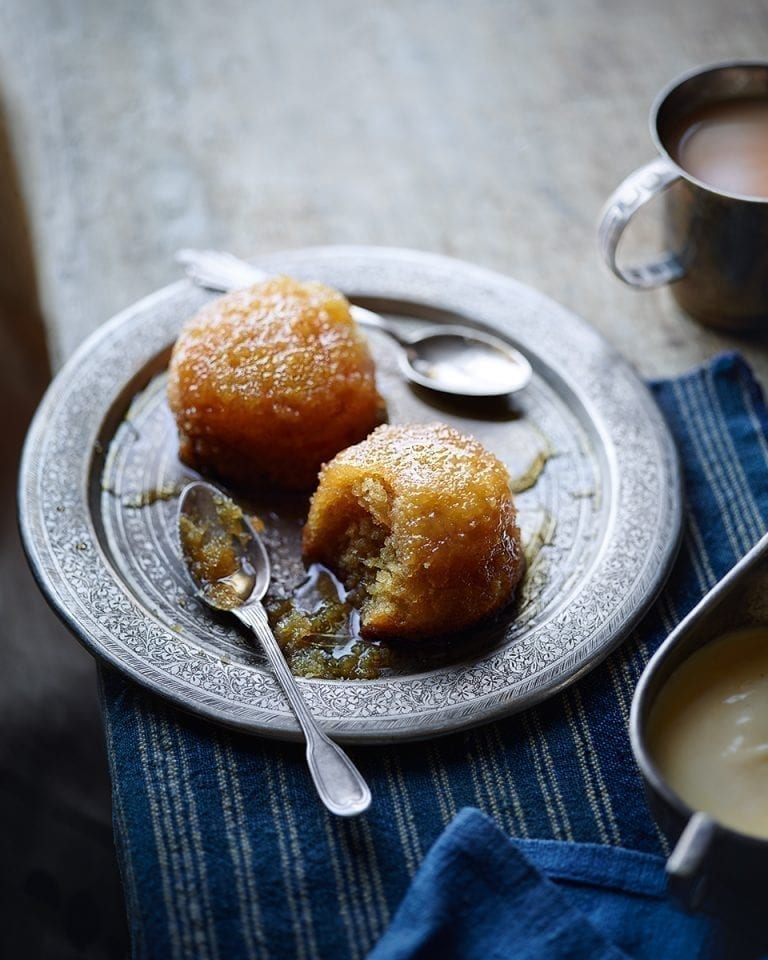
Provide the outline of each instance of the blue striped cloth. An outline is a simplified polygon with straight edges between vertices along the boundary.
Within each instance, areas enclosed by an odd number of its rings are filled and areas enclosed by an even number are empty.
[[[724,957],[733,960],[732,940],[724,942],[707,918],[684,915],[667,897],[663,857],[615,846],[530,839],[509,839],[487,816],[472,808],[459,813],[428,853],[391,925],[370,955],[368,960],[509,960],[641,960],[658,960],[663,957],[684,959]]]
[[[430,742],[351,750],[376,800],[365,817],[347,821],[328,816],[316,801],[304,764],[303,747],[236,735],[185,715],[107,669],[102,671],[104,711],[113,782],[115,828],[135,958],[335,958],[363,958],[382,936],[431,845],[464,806],[483,810],[509,837],[597,844],[663,856],[665,846],[646,808],[627,736],[627,720],[634,686],[651,653],[701,596],[758,540],[768,526],[768,418],[761,394],[743,360],[729,354],[686,376],[652,385],[680,447],[687,495],[686,530],[680,555],[664,593],[623,647],[578,684],[522,715]]]

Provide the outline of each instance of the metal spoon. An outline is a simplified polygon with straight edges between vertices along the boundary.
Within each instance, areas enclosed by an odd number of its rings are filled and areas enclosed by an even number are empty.
[[[217,489],[204,482],[194,482],[186,486],[181,496],[178,509],[178,523],[180,544],[187,571],[201,598],[213,608],[231,613],[252,630],[260,640],[276,677],[288,699],[306,740],[306,754],[308,767],[320,799],[332,813],[342,816],[358,815],[368,808],[371,798],[368,786],[343,750],[321,731],[306,704],[296,681],[269,626],[265,609],[261,601],[267,590],[271,574],[270,561],[263,543],[236,505]]]
[[[530,363],[521,353],[499,338],[471,328],[458,325],[438,325],[416,334],[405,336],[392,324],[376,313],[352,304],[351,313],[356,322],[362,326],[381,330],[394,339],[402,348],[399,358],[400,369],[406,379],[438,392],[467,397],[498,397],[519,391],[527,385],[532,375]],[[225,292],[265,280],[269,275],[226,252],[185,249],[177,252],[176,259],[185,266],[187,274],[195,283],[208,289]]]

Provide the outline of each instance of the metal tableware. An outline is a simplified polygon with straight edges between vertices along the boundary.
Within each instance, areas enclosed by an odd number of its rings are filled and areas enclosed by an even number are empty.
[[[183,520],[190,520],[209,537],[225,537],[231,541],[237,560],[237,568],[227,575],[224,591],[214,589],[201,580],[195,558],[187,554],[185,535],[180,536],[181,552],[186,561],[187,571],[201,598],[213,608],[231,613],[253,632],[260,641],[275,675],[287,698],[306,740],[306,754],[308,767],[320,799],[331,812],[340,816],[353,816],[364,812],[370,804],[370,791],[359,772],[344,751],[324,734],[307,707],[298,684],[287,665],[277,641],[272,632],[262,600],[268,589],[271,576],[269,556],[260,538],[243,516],[238,520],[236,533],[227,531],[222,524],[216,504],[224,499],[222,493],[205,482],[193,482],[183,489],[179,502],[179,525],[181,530]]]
[[[765,330],[768,319],[768,286],[764,280],[768,271],[768,198],[736,195],[702,182],[682,168],[670,154],[670,137],[677,121],[699,107],[738,98],[768,98],[768,63],[735,61],[698,68],[671,83],[657,96],[650,114],[650,132],[659,156],[627,177],[607,201],[599,225],[599,246],[606,263],[619,278],[634,287],[649,288],[671,283],[672,294],[685,311],[707,326],[733,331]],[[617,263],[617,247],[626,226],[638,209],[665,190],[665,253],[643,266],[623,267]]]
[[[530,364],[523,354],[502,339],[474,329],[455,324],[431,325],[428,329],[406,334],[379,314],[354,304],[349,309],[356,323],[364,327],[383,331],[402,348],[398,358],[400,369],[405,378],[429,390],[463,397],[484,398],[503,397],[523,389],[530,381],[532,372]],[[265,280],[269,275],[228,253],[219,251],[184,249],[177,254],[177,260],[185,266],[188,276],[200,285],[217,292],[225,292]]]
[[[475,436],[506,463],[516,483],[515,499],[530,564],[515,604],[493,624],[413,665],[376,680],[305,680],[301,686],[311,711],[334,740],[369,742],[424,738],[471,726],[527,707],[558,691],[600,661],[633,628],[664,581],[676,551],[682,516],[678,461],[666,424],[643,383],[618,354],[582,320],[537,292],[503,276],[450,258],[392,249],[330,247],[277,254],[257,261],[268,272],[324,280],[356,302],[407,324],[461,322],[520,346],[533,362],[534,377],[524,392],[492,403],[447,401],[403,383],[393,342],[372,330],[369,341],[391,422],[443,421]],[[189,710],[227,725],[268,736],[298,740],[301,732],[261,652],[225,623],[212,626],[210,614],[190,599],[176,544],[176,497],[193,475],[178,461],[176,428],[165,399],[165,370],[178,327],[212,296],[185,279],[141,301],[97,331],[56,377],[30,429],[20,479],[20,517],[25,544],[37,577],[55,609],[89,649],[140,683]],[[276,584],[301,579],[299,511],[265,532]]]
[[[714,638],[741,628],[768,625],[768,538],[767,534],[704,598],[670,635],[649,662],[640,679],[633,700],[630,722],[630,732],[633,751],[643,776],[650,808],[659,825],[674,846],[667,867],[671,893],[690,910],[701,910],[764,929],[765,913],[765,893],[768,888],[768,840],[745,834],[725,826],[703,812],[694,810],[671,788],[657,768],[647,740],[648,720],[658,693],[678,666],[693,653]]]

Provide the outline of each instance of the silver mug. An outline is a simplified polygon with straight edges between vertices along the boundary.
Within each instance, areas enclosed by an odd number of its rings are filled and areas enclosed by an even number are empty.
[[[601,216],[598,233],[600,252],[611,270],[622,280],[635,287],[647,289],[670,283],[672,294],[682,309],[704,325],[732,332],[752,332],[768,327],[768,198],[736,195],[701,181],[682,168],[670,153],[670,139],[682,119],[703,106],[745,98],[768,100],[768,62],[726,62],[699,68],[675,80],[656,97],[650,115],[650,132],[659,156],[627,177],[608,199]],[[664,216],[664,242],[667,250],[656,259],[638,266],[624,267],[617,262],[617,247],[627,225],[637,211],[660,192],[665,191]]]

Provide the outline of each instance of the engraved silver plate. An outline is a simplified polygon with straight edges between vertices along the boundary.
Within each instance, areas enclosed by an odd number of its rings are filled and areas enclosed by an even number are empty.
[[[516,603],[498,622],[477,632],[477,645],[463,643],[434,660],[374,681],[300,680],[311,709],[328,732],[341,740],[368,742],[422,738],[463,728],[528,707],[576,679],[603,658],[631,629],[663,584],[677,549],[682,517],[680,478],[675,449],[659,411],[637,375],[586,323],[540,294],[508,278],[455,260],[403,250],[328,246],[259,258],[262,269],[326,281],[359,303],[409,325],[456,320],[492,331],[525,352],[534,366],[534,381],[522,394],[496,403],[453,403],[405,385],[398,373],[393,344],[378,333],[369,336],[391,421],[444,420],[477,437],[507,463],[516,486],[521,528],[530,564]],[[290,740],[299,737],[293,717],[259,650],[234,622],[213,616],[190,594],[176,550],[174,490],[192,473],[177,460],[175,427],[165,400],[164,377],[170,348],[181,323],[212,296],[183,280],[143,300],[100,328],[56,377],[27,435],[20,485],[20,525],[31,564],[54,609],[92,652],[177,705],[234,728]],[[287,585],[303,575],[298,548],[301,511],[264,514],[279,584]]]

